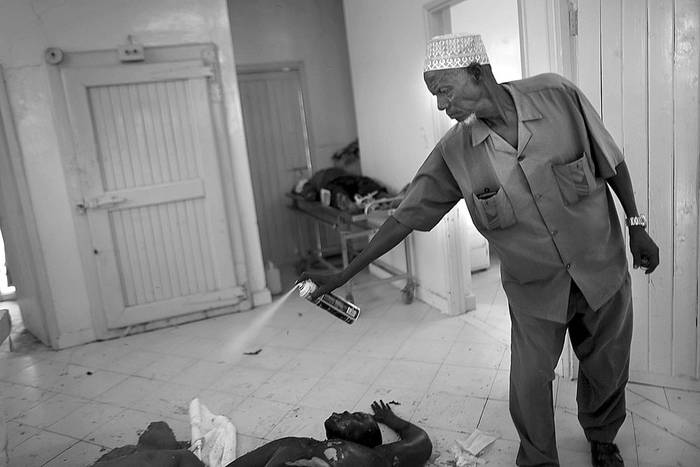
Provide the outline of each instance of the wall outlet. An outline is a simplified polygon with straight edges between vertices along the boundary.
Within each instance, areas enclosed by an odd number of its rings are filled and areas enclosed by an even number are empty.
[[[140,61],[144,61],[144,49],[143,45],[139,44],[127,44],[117,47],[118,54],[119,60],[123,62]]]

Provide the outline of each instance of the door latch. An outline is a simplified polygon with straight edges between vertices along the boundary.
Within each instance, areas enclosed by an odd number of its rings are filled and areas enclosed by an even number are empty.
[[[113,207],[124,203],[128,201],[128,199],[117,196],[111,195],[109,196],[101,196],[86,200],[82,203],[77,204],[76,207],[81,214],[85,214],[88,209],[104,209]]]

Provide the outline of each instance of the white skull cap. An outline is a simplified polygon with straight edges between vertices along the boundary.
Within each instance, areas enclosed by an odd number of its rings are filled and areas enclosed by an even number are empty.
[[[429,40],[427,44],[424,72],[436,70],[460,68],[466,67],[473,63],[477,63],[482,65],[489,64],[487,53],[480,34],[460,33],[436,36]]]

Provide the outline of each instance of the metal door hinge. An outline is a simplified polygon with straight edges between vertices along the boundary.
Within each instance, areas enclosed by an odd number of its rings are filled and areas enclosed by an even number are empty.
[[[574,37],[578,35],[578,10],[576,5],[571,2],[569,4],[569,30],[570,36]]]

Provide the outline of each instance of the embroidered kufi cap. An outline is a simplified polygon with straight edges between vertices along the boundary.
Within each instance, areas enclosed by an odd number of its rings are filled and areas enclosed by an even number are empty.
[[[489,64],[487,53],[480,35],[478,34],[458,33],[433,37],[427,42],[424,72],[436,70],[460,68],[467,67],[472,63],[485,64]]]

